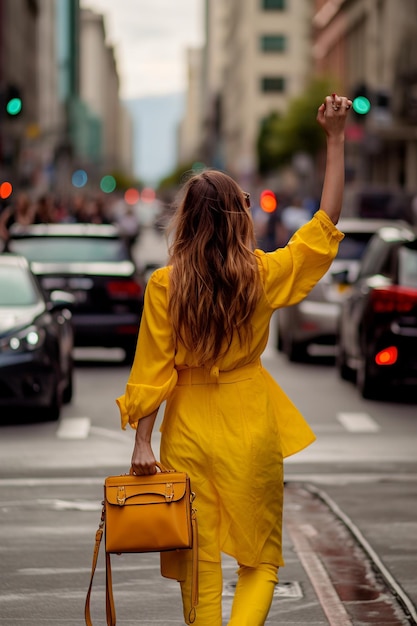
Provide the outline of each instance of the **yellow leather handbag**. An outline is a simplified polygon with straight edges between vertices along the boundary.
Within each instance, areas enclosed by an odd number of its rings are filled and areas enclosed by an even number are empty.
[[[194,494],[191,490],[190,479],[186,473],[168,469],[157,463],[159,471],[153,475],[134,475],[131,470],[130,474],[106,477],[104,484],[104,496],[101,520],[96,535],[91,576],[85,604],[85,622],[87,626],[92,626],[90,611],[90,597],[103,531],[105,535],[106,569],[106,610],[107,626],[115,626],[116,620],[113,596],[110,554],[156,552],[171,550],[191,549],[193,553],[193,575],[192,579],[190,623],[194,622],[198,600],[198,583],[197,560],[198,543],[196,511],[193,506]]]

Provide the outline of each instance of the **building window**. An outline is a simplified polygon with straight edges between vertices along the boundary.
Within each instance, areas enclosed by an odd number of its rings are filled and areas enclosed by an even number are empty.
[[[262,8],[265,10],[280,10],[282,11],[286,9],[286,0],[262,0]]]
[[[281,93],[285,91],[285,77],[263,77],[261,83],[261,87],[263,92],[281,92]]]
[[[261,37],[261,49],[265,52],[284,52],[286,49],[286,45],[287,41],[285,35],[266,35]]]

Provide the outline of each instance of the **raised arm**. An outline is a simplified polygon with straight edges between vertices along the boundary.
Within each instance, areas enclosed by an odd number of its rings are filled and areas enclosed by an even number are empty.
[[[338,222],[342,207],[345,177],[344,151],[345,131],[345,124],[348,112],[352,105],[352,101],[345,97],[340,97],[333,93],[332,96],[327,96],[323,104],[319,107],[317,115],[317,120],[324,130],[326,134],[327,141],[326,164],[324,180],[321,198],[320,208],[326,212],[335,225]]]

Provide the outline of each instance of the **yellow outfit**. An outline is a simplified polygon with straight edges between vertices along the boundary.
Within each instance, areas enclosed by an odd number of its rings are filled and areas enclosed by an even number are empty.
[[[343,236],[324,211],[319,210],[310,221],[297,231],[286,246],[270,253],[256,251],[263,290],[252,319],[252,337],[249,345],[242,346],[235,336],[229,350],[210,368],[198,368],[193,354],[175,342],[167,310],[170,267],[163,267],[152,274],[145,293],[145,302],[135,358],[124,395],[117,399],[123,429],[128,424],[135,428],[139,419],[150,414],[166,400],[161,441],[161,463],[189,473],[196,501],[199,530],[199,556],[201,573],[219,564],[221,552],[231,555],[240,565],[239,585],[243,588],[252,575],[254,568],[283,565],[281,537],[282,533],[283,457],[296,453],[314,441],[315,436],[298,410],[261,364],[260,357],[267,344],[271,316],[277,308],[294,304],[302,300],[329,268]],[[189,595],[184,592],[188,580],[187,551],[161,554],[162,575],[183,580],[184,603]],[[248,592],[240,590],[237,594],[230,624],[247,624],[237,614]],[[221,626],[221,616],[201,618],[198,606],[196,624],[203,626]],[[203,596],[212,592],[200,579],[200,603],[204,614]],[[268,595],[266,615],[247,623],[263,625],[272,596],[272,590]],[[221,575],[217,574],[217,590],[212,593],[213,598],[221,595]],[[268,571],[265,578],[274,584],[277,578]]]

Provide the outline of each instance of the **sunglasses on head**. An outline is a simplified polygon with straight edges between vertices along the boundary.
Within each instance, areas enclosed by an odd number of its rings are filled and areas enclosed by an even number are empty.
[[[247,192],[243,192],[243,194],[245,201],[247,207],[250,208],[251,203],[250,202],[250,194]]]

